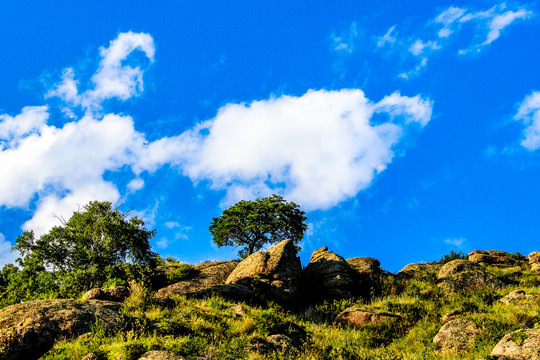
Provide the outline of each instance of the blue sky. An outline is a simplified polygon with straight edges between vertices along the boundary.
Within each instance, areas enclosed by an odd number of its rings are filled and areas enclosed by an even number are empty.
[[[496,249],[526,254],[539,250],[540,222],[540,94],[539,7],[537,2],[438,2],[429,6],[425,1],[401,2],[345,1],[326,2],[287,1],[161,1],[153,5],[140,1],[98,1],[76,4],[65,1],[5,1],[0,4],[0,228],[0,263],[12,262],[16,255],[8,251],[18,235],[29,228],[41,234],[59,223],[54,215],[66,217],[89,200],[108,200],[143,217],[149,227],[158,229],[152,247],[164,257],[170,255],[191,263],[234,258],[238,248],[216,248],[207,229],[212,218],[237,201],[277,193],[298,204],[307,212],[309,229],[302,243],[301,260],[306,265],[313,250],[325,246],[345,257],[375,256],[386,270],[397,271],[407,263],[435,260],[452,250]]]

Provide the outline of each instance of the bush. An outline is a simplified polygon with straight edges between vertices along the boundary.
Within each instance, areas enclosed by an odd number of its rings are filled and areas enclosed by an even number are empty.
[[[448,254],[442,256],[438,262],[440,264],[445,264],[451,261],[461,259],[466,259],[469,257],[468,256],[460,251],[461,252],[455,252],[454,250],[450,250],[452,251]]]
[[[167,275],[167,280],[172,283],[177,282],[188,279],[194,276],[198,272],[193,265],[182,263],[169,263],[168,265],[173,268]]]

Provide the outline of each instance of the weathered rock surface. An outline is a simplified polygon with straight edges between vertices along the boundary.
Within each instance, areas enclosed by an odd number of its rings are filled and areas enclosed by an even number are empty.
[[[441,268],[438,275],[439,281],[438,286],[447,291],[455,292],[463,290],[473,290],[479,288],[499,287],[504,285],[504,283],[492,274],[487,273],[483,267],[467,260],[463,260],[459,259],[448,262]]]
[[[227,278],[225,284],[239,284],[247,286],[259,294],[272,298],[279,301],[290,301],[298,296],[298,288],[300,281],[302,268],[299,257],[297,255],[297,250],[292,240],[285,240],[268,249],[268,251],[255,253],[249,256],[238,265]]]
[[[540,263],[535,263],[531,265],[531,271],[535,272],[540,273]]]
[[[540,360],[540,329],[522,329],[505,335],[494,348],[491,353],[492,356],[496,356],[514,360]]]
[[[354,271],[344,258],[328,250],[327,246],[314,251],[310,259],[310,263],[306,267],[303,274],[308,287],[312,290],[317,290],[316,297],[331,298],[342,298],[351,297],[355,291]]]
[[[476,254],[469,255],[468,260],[474,263],[497,264],[505,264],[510,262],[510,259],[508,257],[504,256],[491,255],[487,254],[475,253]]]
[[[126,287],[122,286],[112,288],[108,289],[99,288],[95,288],[88,291],[82,296],[82,299],[87,300],[101,300],[119,302],[124,302],[125,298],[129,296],[129,291]]]
[[[529,264],[531,264],[540,263],[540,252],[533,252],[528,255]]]
[[[379,324],[384,322],[395,323],[401,321],[402,317],[399,315],[364,306],[354,306],[344,310],[335,318],[335,322],[345,324],[359,328],[367,324]]]
[[[148,351],[150,352],[146,352],[143,356],[138,359],[141,360],[184,360],[185,358],[181,356],[175,354],[171,352],[165,351]]]
[[[75,337],[90,331],[90,327],[98,320],[103,323],[107,330],[112,330],[120,328],[122,324],[120,317],[117,313],[101,305],[97,301],[85,303],[73,300],[66,300],[41,300],[13,305],[0,310],[0,360],[31,359],[37,359],[48,351],[53,345],[55,340],[64,338]]]
[[[400,277],[411,278],[413,277],[416,278],[420,277],[425,274],[431,272],[437,272],[441,269],[441,265],[432,263],[411,263],[402,268],[396,275]]]
[[[156,297],[164,297],[174,295],[186,295],[193,294],[216,285],[224,284],[227,278],[230,274],[237,266],[239,262],[235,260],[223,261],[204,263],[195,265],[195,269],[199,273],[190,279],[181,281],[160,289],[156,293]]]
[[[432,341],[439,347],[442,352],[449,353],[454,353],[472,348],[474,345],[476,338],[480,332],[480,329],[473,323],[469,320],[464,318],[458,318],[449,321],[443,325]]]
[[[376,259],[369,257],[355,257],[346,260],[349,265],[358,275],[363,276],[372,276],[381,274],[381,269],[380,262]]]
[[[539,297],[538,295],[526,294],[526,292],[522,290],[515,290],[499,300],[502,303],[508,305],[518,303],[522,303],[531,302],[538,298]]]

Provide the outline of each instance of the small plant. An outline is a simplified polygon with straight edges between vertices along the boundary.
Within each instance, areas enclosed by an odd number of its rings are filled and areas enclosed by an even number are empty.
[[[519,346],[520,346],[528,339],[529,335],[524,331],[517,331],[513,333],[512,334],[510,340],[514,342]]]
[[[438,262],[440,264],[445,264],[451,261],[461,259],[467,259],[467,255],[461,252],[455,252],[454,250],[450,250],[452,251],[448,254],[443,255]]]

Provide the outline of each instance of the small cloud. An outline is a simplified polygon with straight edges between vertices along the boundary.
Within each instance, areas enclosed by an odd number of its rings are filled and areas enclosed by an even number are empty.
[[[338,35],[332,33],[332,47],[334,51],[339,52],[352,53],[354,50],[356,41],[359,36],[358,25],[356,22],[353,22],[347,31],[343,33]]]
[[[387,45],[391,45],[395,43],[397,39],[393,34],[396,27],[397,26],[392,26],[387,32],[386,34],[381,37],[378,37],[377,46],[377,47],[381,48]]]
[[[456,247],[461,248],[466,244],[467,240],[466,238],[462,237],[458,237],[454,238],[449,238],[444,240],[445,243]]]
[[[144,186],[144,182],[143,180],[139,178],[135,178],[128,183],[127,187],[130,192],[134,192],[139,190],[143,188]]]
[[[418,39],[410,46],[409,50],[413,55],[418,56],[425,52],[425,50],[437,50],[441,48],[441,47],[437,42],[433,41],[429,41],[425,42],[419,39]]]
[[[540,146],[540,91],[533,91],[530,95],[526,96],[520,104],[518,111],[514,117],[515,120],[522,122],[525,128],[523,129],[521,145],[528,150],[531,151],[537,150]]]

